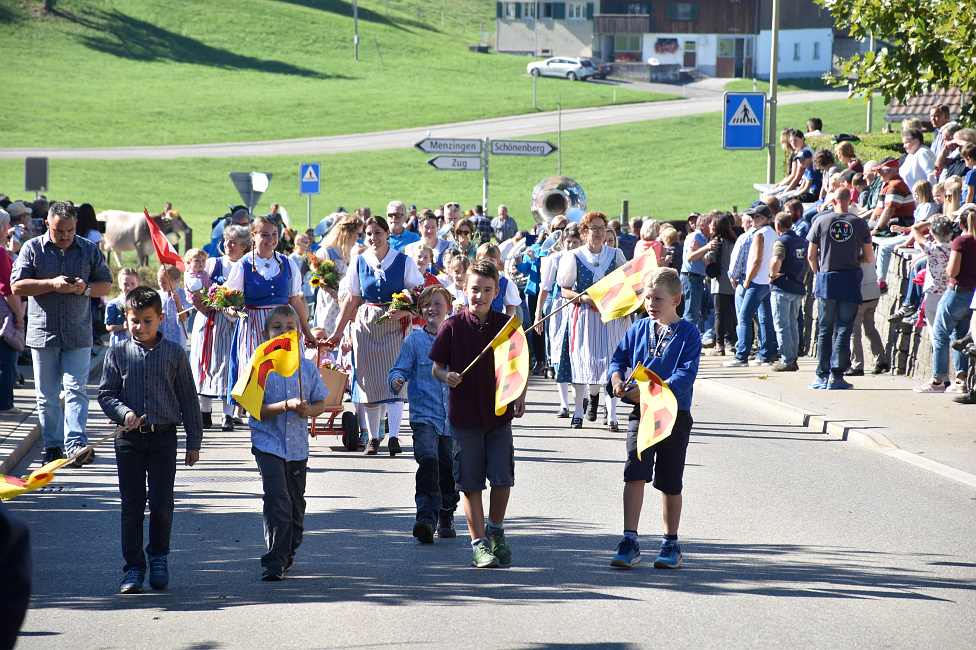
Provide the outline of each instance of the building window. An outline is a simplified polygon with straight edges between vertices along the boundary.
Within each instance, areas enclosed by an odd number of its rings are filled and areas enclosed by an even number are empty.
[[[522,18],[526,20],[533,20],[535,17],[535,12],[536,2],[522,2]]]
[[[615,37],[615,51],[619,53],[622,52],[641,52],[641,35],[619,35]]]
[[[674,21],[692,21],[698,19],[698,5],[693,3],[672,3],[667,5],[667,19]]]
[[[820,43],[816,41],[813,45],[813,59],[816,60],[820,59]]]
[[[735,57],[735,40],[731,38],[717,38],[717,57]]]
[[[624,13],[630,15],[647,15],[648,11],[648,7],[646,3],[627,3]]]
[[[584,20],[586,17],[586,3],[568,3],[567,8],[567,18],[571,20]]]
[[[553,19],[553,3],[549,2],[542,2],[541,5],[541,19]]]
[[[801,60],[801,43],[794,43],[794,50],[793,61],[797,61]]]
[[[516,2],[503,2],[503,18],[507,20],[514,20],[516,17]]]

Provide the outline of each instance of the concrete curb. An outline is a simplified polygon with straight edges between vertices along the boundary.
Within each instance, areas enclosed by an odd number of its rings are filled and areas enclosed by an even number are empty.
[[[20,442],[11,451],[8,456],[0,461],[0,474],[9,474],[23,459],[41,437],[41,427],[39,419],[31,428]],[[107,346],[100,346],[100,349],[92,360],[88,377],[88,383],[102,371]]]
[[[965,472],[903,450],[893,443],[884,435],[876,431],[858,428],[845,421],[832,419],[828,416],[778,401],[748,390],[737,388],[715,380],[701,378],[696,381],[696,387],[708,393],[787,420],[805,427],[813,431],[855,444],[971,487],[976,488],[976,475]]]

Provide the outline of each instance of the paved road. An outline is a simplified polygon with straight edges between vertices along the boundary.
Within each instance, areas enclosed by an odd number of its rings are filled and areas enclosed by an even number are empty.
[[[139,159],[216,158],[327,154],[409,148],[429,134],[441,137],[499,139],[557,132],[557,113],[553,111],[533,114],[369,133],[275,141],[141,147],[91,148],[64,149],[48,148],[0,148],[0,158],[46,157],[64,159],[97,159],[102,160]],[[672,101],[635,104],[568,110],[562,112],[562,130],[572,130],[721,111],[721,94],[710,93],[706,96]],[[796,91],[780,94],[779,105],[787,105],[846,98],[845,91]]]
[[[548,414],[555,396],[552,384],[536,382],[530,393],[530,413],[516,429],[517,477],[507,527],[516,562],[505,570],[469,569],[470,549],[463,537],[420,547],[411,537],[414,463],[409,455],[394,459],[343,452],[333,439],[315,443],[308,485],[308,533],[293,573],[282,583],[260,583],[258,558],[262,550],[260,483],[244,432],[210,434],[199,466],[178,471],[178,506],[173,537],[172,587],[166,592],[124,597],[116,594],[120,570],[117,489],[110,454],[101,454],[93,466],[64,473],[57,482],[64,492],[25,495],[9,503],[32,526],[36,580],[33,600],[19,648],[392,646],[549,648],[590,644],[610,648],[653,647],[876,647],[963,647],[971,644],[976,622],[976,586],[972,539],[976,524],[972,488],[699,392],[693,410],[697,420],[689,453],[682,530],[686,568],[666,573],[645,565],[626,573],[607,567],[620,533],[622,437],[589,424],[574,432]],[[641,533],[652,549],[660,529],[660,499],[649,488]]]

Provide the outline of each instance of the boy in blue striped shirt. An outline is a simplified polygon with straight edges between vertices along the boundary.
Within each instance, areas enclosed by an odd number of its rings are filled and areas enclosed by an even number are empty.
[[[299,372],[285,378],[275,372],[268,372],[260,420],[252,418],[250,422],[252,450],[262,478],[264,495],[263,518],[268,551],[261,559],[263,581],[279,581],[294,563],[295,554],[303,539],[306,502],[304,497],[309,453],[307,419],[324,413],[327,392],[315,362],[301,357],[300,365],[303,393],[299,391]],[[268,340],[299,329],[299,317],[290,306],[282,305],[271,310],[266,318],[264,333]]]
[[[425,289],[417,300],[420,314],[427,322],[422,329],[413,331],[404,341],[396,363],[389,373],[388,381],[393,392],[398,394],[406,382],[408,396],[410,425],[413,433],[414,456],[419,466],[416,476],[416,497],[417,513],[412,535],[422,543],[432,543],[436,524],[437,535],[443,538],[455,538],[454,513],[459,502],[459,495],[454,484],[452,441],[450,429],[447,425],[449,387],[432,376],[433,363],[428,357],[440,325],[450,311],[453,297],[447,289],[437,284]]]

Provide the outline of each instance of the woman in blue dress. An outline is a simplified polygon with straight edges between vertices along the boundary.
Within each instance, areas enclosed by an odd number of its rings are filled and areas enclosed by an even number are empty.
[[[243,292],[245,318],[239,318],[235,328],[229,363],[227,396],[242,373],[247,371],[246,366],[257,348],[265,339],[263,331],[266,315],[276,306],[289,304],[296,310],[306,346],[315,347],[316,341],[310,330],[302,290],[302,276],[295,262],[275,251],[278,241],[277,225],[270,217],[258,216],[253,220],[250,233],[254,243],[254,250],[244,255],[231,269],[223,286]],[[239,317],[240,309],[227,307],[226,312],[233,317]]]
[[[380,423],[386,413],[389,423],[389,448],[391,456],[401,452],[398,436],[403,410],[404,393],[394,394],[387,383],[388,372],[396,362],[406,333],[410,331],[410,312],[403,310],[395,312],[390,319],[378,324],[377,319],[386,313],[394,294],[422,285],[424,280],[415,263],[406,255],[389,246],[389,226],[383,217],[373,216],[365,221],[366,250],[351,260],[347,274],[348,292],[344,298],[336,327],[328,341],[333,346],[339,345],[347,324],[355,318],[351,330],[354,376],[352,402],[366,404],[366,421],[369,438],[365,451],[366,455],[377,455],[379,448]]]
[[[557,283],[561,288],[562,297],[570,301],[583,294],[578,302],[566,310],[570,312],[566,320],[556,381],[573,383],[575,398],[575,408],[571,428],[582,428],[584,390],[589,384],[589,401],[586,417],[591,422],[596,420],[599,394],[607,381],[606,375],[611,356],[630,325],[630,317],[620,318],[604,323],[590,296],[584,293],[589,287],[627,262],[621,249],[604,246],[607,224],[606,214],[594,211],[586,213],[580,222],[584,245],[564,255],[560,260],[557,275]],[[608,406],[609,428],[614,431],[618,429],[615,410],[615,398]]]
[[[224,399],[222,431],[233,431],[233,407],[227,398],[228,376],[228,365],[233,344],[236,321],[223,312],[210,309],[194,301],[195,305],[202,315],[195,318],[190,360],[203,415],[204,428],[213,427],[212,419],[213,399]],[[225,255],[207,258],[205,270],[214,284],[223,285],[232,268],[251,247],[251,239],[247,228],[237,225],[226,226],[223,233]]]
[[[323,243],[314,254],[321,260],[330,260],[335,264],[341,280],[338,289],[334,290],[328,287],[322,286],[316,289],[316,307],[314,319],[314,325],[325,329],[330,332],[334,329],[340,309],[340,301],[346,290],[345,277],[351,258],[364,229],[361,217],[344,213],[335,213],[337,218],[333,227],[325,237]]]

